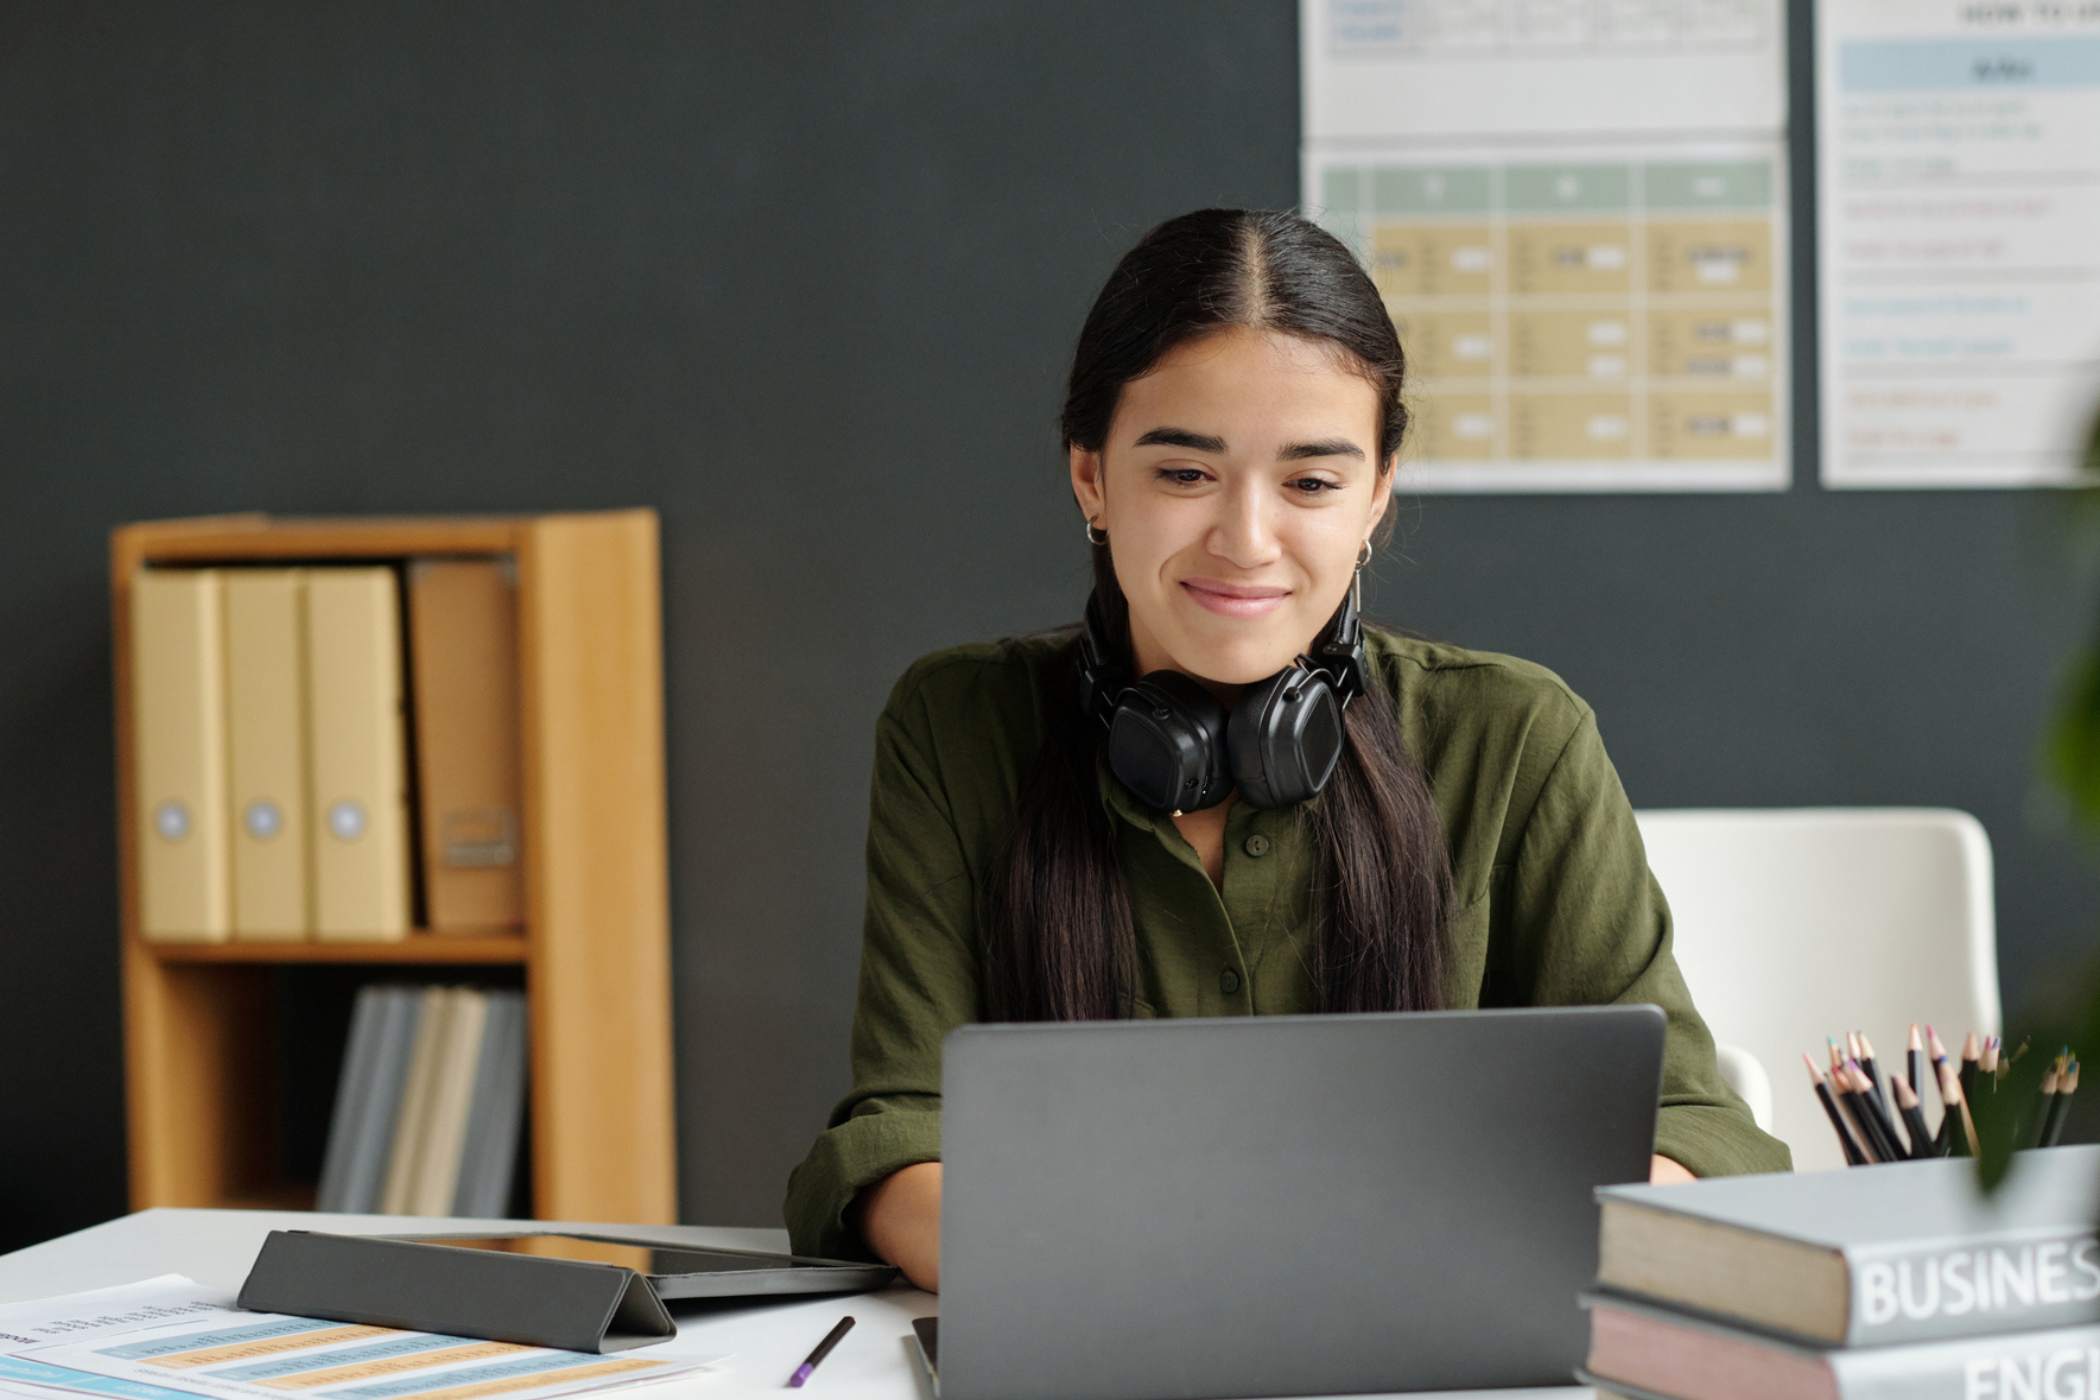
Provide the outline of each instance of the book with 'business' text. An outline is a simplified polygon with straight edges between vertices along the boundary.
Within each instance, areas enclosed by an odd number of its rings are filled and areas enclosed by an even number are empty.
[[[1999,1191],[1986,1198],[1971,1159],[1928,1159],[1847,1171],[1734,1177],[1665,1186],[1600,1187],[1599,1284],[1603,1289],[1815,1344],[1858,1347],[2100,1323],[2100,1144],[2020,1151]]]

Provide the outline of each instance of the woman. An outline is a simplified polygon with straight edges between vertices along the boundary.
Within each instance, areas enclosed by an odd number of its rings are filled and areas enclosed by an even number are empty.
[[[1293,213],[1205,209],[1153,229],[1112,272],[1080,333],[1062,421],[1070,472],[1093,558],[1091,629],[1104,667],[1081,704],[1081,628],[949,648],[918,660],[898,680],[878,721],[868,846],[869,890],[852,1050],[854,1085],[789,1183],[786,1214],[797,1253],[888,1259],[926,1289],[938,1288],[940,1043],[964,1021],[1330,1012],[1563,1003],[1655,1002],[1669,1015],[1652,1180],[1790,1168],[1786,1146],[1760,1131],[1717,1073],[1712,1042],[1673,963],[1670,918],[1590,709],[1546,668],[1364,626],[1359,663],[1333,662],[1343,751],[1309,797],[1238,749],[1211,787],[1147,769],[1120,738],[1111,761],[1104,703],[1139,677],[1156,686],[1135,719],[1175,712],[1244,741],[1267,680],[1348,631],[1357,573],[1391,533],[1387,507],[1404,425],[1401,346],[1375,288],[1342,244]]]

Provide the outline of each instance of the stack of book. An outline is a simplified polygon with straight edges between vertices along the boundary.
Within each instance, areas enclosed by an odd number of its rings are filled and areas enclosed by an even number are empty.
[[[1607,1396],[1693,1400],[1884,1400],[2094,1400],[2100,1383],[2100,1145],[2021,1151],[1996,1195],[1983,1196],[1973,1161],[1938,1159],[1893,1163],[1878,1171],[1750,1176],[1667,1186],[1602,1187],[1598,1287],[1583,1299],[1591,1320],[1591,1345],[1582,1379]]]
[[[318,1210],[336,1212],[507,1217],[521,1136],[526,1079],[526,1018],[522,992],[443,986],[372,985],[359,989],[335,1101],[317,1200]]]
[[[518,671],[515,568],[505,559],[410,559],[405,565],[144,568],[130,588],[130,692],[136,739],[132,770],[141,936],[167,942],[397,939],[420,926],[438,932],[494,933],[520,924]]]

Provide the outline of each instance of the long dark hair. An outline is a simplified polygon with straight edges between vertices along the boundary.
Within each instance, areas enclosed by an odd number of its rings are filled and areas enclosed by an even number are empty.
[[[1375,287],[1347,249],[1331,235],[1292,212],[1205,208],[1159,224],[1120,260],[1093,305],[1077,341],[1061,423],[1066,446],[1101,451],[1124,383],[1144,374],[1175,346],[1229,326],[1275,331],[1333,343],[1379,392],[1380,473],[1402,441],[1407,419],[1400,397],[1405,364],[1395,329]],[[1018,815],[1008,843],[987,873],[981,897],[987,1013],[996,1020],[1102,1019],[1129,1015],[1135,976],[1135,932],[1111,819],[1097,796],[1096,756],[1104,736],[1077,709],[1076,638],[1045,671],[1044,743],[1020,789]],[[1405,749],[1387,685],[1376,674],[1346,712],[1347,750],[1326,789],[1294,810],[1317,847],[1311,969],[1322,1011],[1429,1009],[1440,1001],[1445,918],[1453,902],[1449,854],[1423,771]],[[1110,544],[1092,548],[1092,572],[1116,653],[1129,657],[1128,606],[1111,567]],[[1381,546],[1394,524],[1389,510],[1378,527]]]

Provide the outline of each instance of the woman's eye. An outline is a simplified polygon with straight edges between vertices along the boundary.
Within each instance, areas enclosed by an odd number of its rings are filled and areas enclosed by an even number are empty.
[[[1293,482],[1294,486],[1302,488],[1301,494],[1312,495],[1319,494],[1329,490],[1341,489],[1342,483],[1319,478],[1300,478]]]
[[[1198,469],[1186,468],[1177,469],[1164,467],[1156,472],[1156,479],[1172,481],[1176,484],[1193,484],[1203,479],[1205,474]]]

